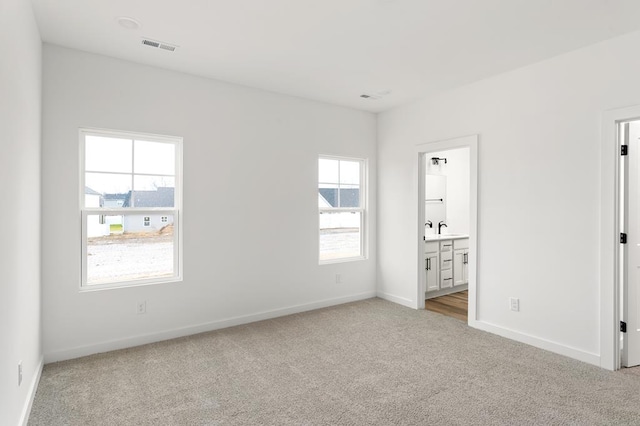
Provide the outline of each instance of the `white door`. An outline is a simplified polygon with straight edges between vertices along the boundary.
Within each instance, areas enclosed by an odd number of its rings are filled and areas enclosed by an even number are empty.
[[[626,322],[626,333],[623,333],[622,365],[628,367],[640,365],[640,321],[639,317],[640,307],[640,120],[619,125],[621,143],[628,144],[628,155],[621,160],[621,170],[623,174],[621,184],[627,207],[622,210],[626,211],[623,229],[627,236],[627,243],[622,246],[621,250],[624,263],[622,321]]]

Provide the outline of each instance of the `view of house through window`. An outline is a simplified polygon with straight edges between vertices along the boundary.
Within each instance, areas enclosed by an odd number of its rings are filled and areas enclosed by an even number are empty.
[[[81,190],[84,194],[82,207],[83,231],[82,249],[83,255],[82,286],[124,285],[130,283],[166,281],[180,277],[178,233],[180,228],[180,177],[181,139],[139,135],[107,131],[81,130],[81,141],[84,154],[82,160],[83,179]]]
[[[319,260],[323,262],[342,259],[359,258],[364,257],[364,240],[363,236],[364,220],[364,160],[321,157],[318,163],[319,176],[318,183],[319,221],[320,235]]]

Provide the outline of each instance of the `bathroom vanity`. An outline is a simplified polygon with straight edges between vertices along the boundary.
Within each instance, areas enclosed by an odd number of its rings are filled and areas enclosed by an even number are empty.
[[[426,286],[425,299],[431,298],[466,290],[468,287],[468,273],[469,239],[467,235],[444,234],[446,235],[426,235],[424,244],[426,281]]]

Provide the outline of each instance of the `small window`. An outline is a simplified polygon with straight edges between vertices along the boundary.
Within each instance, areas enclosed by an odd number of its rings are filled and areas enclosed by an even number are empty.
[[[365,257],[364,233],[365,219],[365,190],[364,186],[365,166],[365,160],[321,157],[318,163],[319,240],[319,259],[321,264],[336,261],[361,259]]]
[[[83,203],[80,208],[82,219],[82,288],[117,287],[179,280],[181,276],[180,245],[181,213],[181,154],[182,140],[178,138],[109,131],[82,129],[80,133],[81,147],[81,183]]]

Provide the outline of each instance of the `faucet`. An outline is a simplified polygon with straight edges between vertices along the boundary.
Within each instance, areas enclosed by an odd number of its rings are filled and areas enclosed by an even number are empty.
[[[433,225],[432,221],[428,220],[427,221],[425,224],[425,228],[427,225],[429,228],[433,228]]]
[[[438,234],[441,234],[441,228],[443,227],[447,227],[446,223],[444,221],[440,221],[438,225]]]

